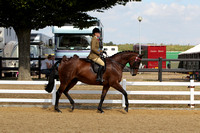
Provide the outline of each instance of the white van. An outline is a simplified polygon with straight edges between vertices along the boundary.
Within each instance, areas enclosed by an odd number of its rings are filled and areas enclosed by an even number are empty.
[[[103,50],[105,50],[106,51],[108,56],[111,56],[117,53],[118,51],[118,46],[103,46]]]

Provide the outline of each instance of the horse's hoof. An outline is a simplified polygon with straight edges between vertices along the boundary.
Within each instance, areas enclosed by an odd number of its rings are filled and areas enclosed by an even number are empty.
[[[126,107],[123,109],[127,112],[128,112],[128,108]]]
[[[72,112],[74,109],[74,105],[71,106]]]
[[[103,114],[105,112],[101,109],[98,109],[98,112]]]
[[[58,109],[55,109],[55,111],[59,112],[57,113],[62,113],[62,111]]]
[[[104,111],[99,111],[99,113],[104,114]]]

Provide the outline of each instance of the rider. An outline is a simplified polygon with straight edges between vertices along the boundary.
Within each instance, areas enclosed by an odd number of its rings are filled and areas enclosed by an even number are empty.
[[[97,77],[96,81],[103,82],[102,73],[103,75],[103,69],[105,65],[101,58],[100,57],[101,53],[102,55],[102,51],[103,53],[102,48],[104,46],[100,46],[100,44],[102,45],[102,43],[100,41],[100,30],[98,28],[94,28],[92,32],[93,36],[92,40],[91,41],[91,49],[90,53],[88,57],[88,59],[90,59],[98,64],[99,64],[99,68],[98,70]]]

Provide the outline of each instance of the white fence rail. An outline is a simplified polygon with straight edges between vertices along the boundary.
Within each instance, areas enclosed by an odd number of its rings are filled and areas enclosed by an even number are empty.
[[[186,87],[190,86],[188,91],[127,91],[128,95],[189,95],[191,99],[187,100],[133,100],[129,99],[129,103],[132,104],[189,104],[192,108],[196,104],[200,104],[200,100],[195,100],[194,97],[196,95],[200,95],[200,91],[194,91],[194,87],[196,86],[200,86],[200,83],[194,82],[194,79],[189,82],[128,82],[124,79],[121,83],[124,89],[126,90],[126,86],[182,86]],[[0,98],[0,103],[7,102],[12,102],[33,103],[52,103],[53,106],[55,104],[56,92],[56,88],[60,83],[61,82],[57,81],[56,80],[53,92],[51,93],[52,97],[51,99],[39,99],[19,98]],[[44,90],[24,90],[4,89],[0,89],[0,94],[6,93],[7,94],[49,94]],[[4,84],[23,85],[43,85],[47,84],[47,81],[8,81],[2,80],[1,79],[0,84]],[[101,94],[101,91],[91,90],[70,90],[70,92],[68,93],[75,94]],[[77,103],[99,103],[100,99],[75,99],[76,104]],[[105,100],[104,103],[121,103],[123,107],[124,105],[125,107],[125,101],[123,96],[121,100]],[[117,91],[108,91],[108,94],[120,94],[121,96],[121,93]],[[60,101],[58,102],[64,103],[68,103],[70,102],[66,99],[60,99]],[[78,85],[85,85],[80,82],[78,82]]]

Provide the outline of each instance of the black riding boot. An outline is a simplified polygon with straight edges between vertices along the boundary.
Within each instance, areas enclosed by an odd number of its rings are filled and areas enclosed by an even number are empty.
[[[100,65],[98,69],[97,77],[96,81],[103,82],[102,73],[103,75],[103,66]]]

